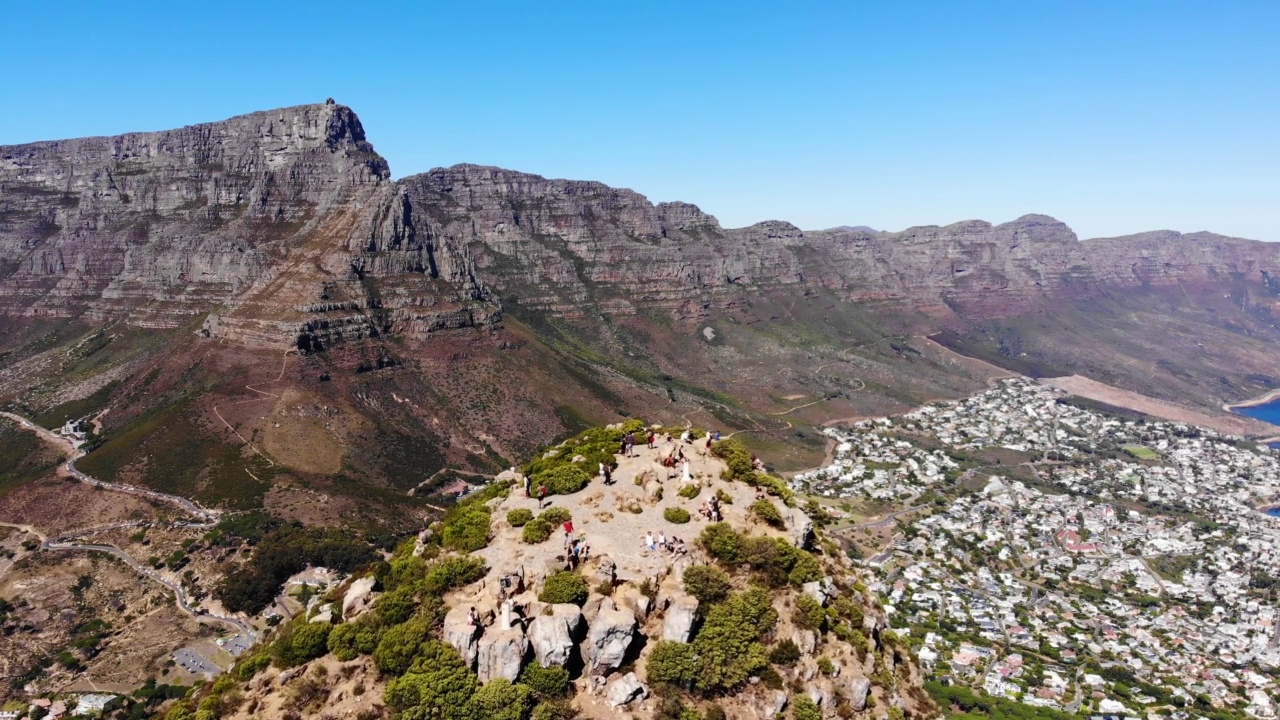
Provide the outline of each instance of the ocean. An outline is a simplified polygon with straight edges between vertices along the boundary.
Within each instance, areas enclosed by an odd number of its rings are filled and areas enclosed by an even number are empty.
[[[1275,400],[1265,404],[1247,407],[1238,407],[1233,409],[1236,413],[1264,421],[1280,427],[1280,400]],[[1270,447],[1280,449],[1280,442],[1276,443],[1270,443]],[[1280,435],[1280,430],[1279,428],[1276,435]]]

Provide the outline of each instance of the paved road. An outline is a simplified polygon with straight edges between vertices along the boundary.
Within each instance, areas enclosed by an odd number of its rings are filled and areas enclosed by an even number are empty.
[[[137,573],[162,585],[173,593],[176,605],[180,610],[202,623],[230,626],[256,640],[257,635],[249,625],[234,617],[214,615],[194,609],[181,584],[168,580],[148,566],[142,564],[115,546],[108,544],[71,542],[79,537],[104,530],[139,526],[147,523],[135,522],[122,522],[77,531],[59,537],[47,538],[30,526],[5,523],[0,524],[29,532],[42,539],[41,548],[50,551],[87,551],[108,553],[120,559]],[[189,528],[211,528],[220,518],[220,511],[202,508],[188,499],[133,486],[102,481],[85,474],[74,467],[74,461],[86,454],[68,440],[13,413],[0,412],[0,415],[15,421],[25,428],[40,435],[43,439],[64,449],[69,458],[64,464],[65,472],[81,481],[108,490],[143,497],[179,507],[185,512],[200,519],[200,523],[190,523]]]

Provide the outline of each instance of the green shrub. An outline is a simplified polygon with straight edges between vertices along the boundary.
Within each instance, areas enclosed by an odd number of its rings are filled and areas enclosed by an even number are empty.
[[[405,673],[412,666],[422,644],[430,638],[432,627],[426,620],[415,618],[405,623],[389,628],[383,632],[373,656],[373,660],[382,673],[398,675]]]
[[[554,526],[558,526],[571,520],[571,513],[567,508],[552,506],[540,513],[539,517]]]
[[[772,664],[787,667],[795,664],[801,658],[801,653],[799,648],[794,641],[787,639],[775,646],[770,652],[769,659]]]
[[[777,508],[773,503],[766,499],[761,499],[752,503],[749,509],[751,513],[764,522],[772,527],[779,529],[785,528],[785,521]]]
[[[796,597],[796,610],[793,621],[798,627],[819,632],[824,631],[827,614],[826,609],[814,598],[806,594],[801,594]]]
[[[554,604],[565,603],[581,605],[587,600],[589,593],[587,582],[580,574],[570,571],[560,571],[549,576],[546,580],[543,588],[538,597],[540,601]]]
[[[481,504],[474,503],[466,506],[444,525],[442,539],[445,546],[460,552],[473,552],[488,545],[491,520],[489,508]]]
[[[705,715],[705,720],[727,720],[727,714],[719,704],[712,704],[707,707],[707,711]]]
[[[663,640],[656,643],[649,656],[646,666],[647,677],[650,683],[668,684],[683,688],[691,686],[697,676],[699,667],[695,647],[690,644]]]
[[[474,694],[468,703],[464,717],[480,720],[526,720],[534,706],[534,693],[528,686],[521,684],[514,684],[504,678],[496,678],[489,681]]]
[[[377,599],[375,614],[380,622],[385,626],[399,625],[409,619],[418,605],[417,596],[414,585],[404,585],[386,593]]]
[[[550,700],[563,697],[570,688],[570,673],[564,668],[555,666],[543,667],[536,661],[528,663],[519,675],[519,682],[530,687],[540,700]]]
[[[723,505],[733,505],[733,499],[731,495],[727,493],[721,488],[717,488],[716,495],[717,500]]]
[[[328,638],[333,626],[327,623],[312,623],[299,620],[294,622],[283,630],[272,644],[272,658],[277,667],[287,668],[299,665],[326,653]]]
[[[741,480],[754,471],[754,466],[751,453],[741,441],[736,438],[725,438],[714,444],[712,448],[712,454],[726,462],[726,469],[724,473],[727,479],[736,480]]]
[[[794,700],[792,705],[791,714],[792,720],[822,720],[822,713],[818,705],[806,694],[799,694]]]
[[[530,720],[572,720],[577,717],[578,713],[567,700],[556,700],[554,701],[545,701],[536,706],[531,716]]]
[[[553,531],[553,526],[543,518],[539,517],[529,522],[523,527],[522,534],[522,542],[529,544],[537,544],[545,541],[550,538]]]
[[[676,524],[684,524],[690,522],[691,518],[690,514],[686,509],[675,507],[670,507],[665,509],[663,515],[666,521]]]
[[[478,688],[477,679],[454,648],[439,640],[429,640],[421,643],[414,661],[404,674],[388,683],[384,695],[387,704],[409,718],[438,718],[442,720],[464,720],[470,716],[465,712]]]
[[[698,542],[711,556],[728,565],[733,566],[737,564],[742,542],[741,536],[728,524],[722,522],[708,525],[699,536]]]
[[[424,590],[429,594],[440,596],[449,591],[475,582],[484,577],[488,569],[483,559],[465,555],[449,555],[433,561],[427,568],[424,577]]]
[[[830,658],[825,656],[817,658],[817,666],[820,672],[829,676],[833,675],[835,671],[834,664]]]
[[[362,654],[371,654],[376,650],[380,637],[380,631],[372,619],[373,615],[365,615],[355,621],[341,624],[334,627],[329,635],[327,644],[329,652],[333,653],[340,661],[349,661]]]
[[[519,508],[509,512],[507,516],[507,520],[510,525],[514,527],[521,527],[534,518],[531,510],[524,508]]]
[[[727,598],[732,588],[729,576],[723,571],[718,568],[701,565],[694,565],[685,569],[683,573],[683,582],[686,592],[698,599],[700,605],[704,608]]]
[[[590,481],[591,475],[587,470],[576,464],[563,464],[536,474],[530,479],[535,490],[545,485],[548,489],[549,494],[558,495],[565,495],[575,493],[585,488]]]
[[[823,576],[822,568],[816,557],[804,550],[797,550],[792,568],[788,575],[789,582],[797,587],[806,583],[821,580]]]
[[[771,604],[769,594],[761,588],[753,588],[745,592],[734,594],[724,601],[711,607],[703,627],[692,644],[696,652],[698,663],[695,685],[703,693],[717,693],[733,689],[745,683],[749,677],[763,670],[768,664],[768,652],[760,641],[761,637],[773,629],[778,617]]]
[[[695,498],[700,494],[702,487],[699,483],[685,484],[679,489],[678,494],[681,498],[691,499]]]

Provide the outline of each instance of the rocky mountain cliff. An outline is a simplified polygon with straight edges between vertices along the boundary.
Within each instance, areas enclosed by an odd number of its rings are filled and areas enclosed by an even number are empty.
[[[391,182],[387,162],[375,153],[351,109],[327,103],[263,112],[173,131],[0,147],[0,313],[94,318],[123,317],[137,325],[174,326],[197,314],[210,313],[206,334],[272,346],[324,347],[345,340],[396,332],[420,336],[437,329],[486,324],[500,316],[497,299],[571,318],[590,312],[629,314],[646,308],[692,315],[702,308],[741,301],[743,291],[827,288],[852,301],[892,301],[933,316],[996,317],[1019,314],[1041,299],[1090,297],[1128,288],[1243,281],[1264,287],[1280,269],[1280,246],[1206,234],[1157,233],[1085,242],[1052,217],[1029,215],[999,226],[977,221],[891,233],[851,229],[806,232],[781,221],[728,230],[695,206],[683,203],[653,204],[635,192],[591,182],[556,180],[496,168],[460,165]]]

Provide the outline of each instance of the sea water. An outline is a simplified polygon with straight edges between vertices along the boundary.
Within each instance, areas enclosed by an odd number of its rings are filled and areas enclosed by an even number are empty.
[[[1264,421],[1280,427],[1280,400],[1276,400],[1264,404],[1246,407],[1239,407],[1233,408],[1236,413]],[[1280,443],[1271,443],[1270,447],[1280,449]]]

